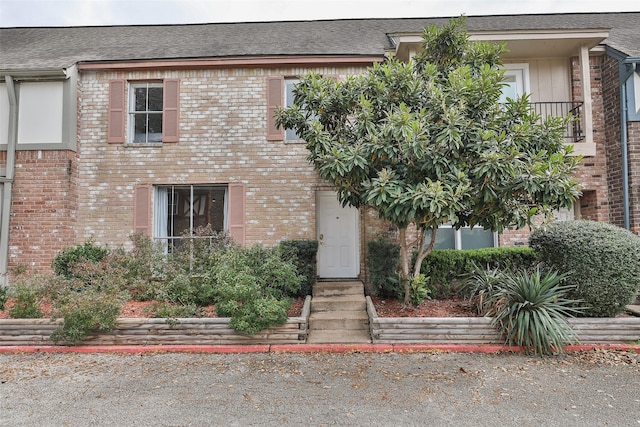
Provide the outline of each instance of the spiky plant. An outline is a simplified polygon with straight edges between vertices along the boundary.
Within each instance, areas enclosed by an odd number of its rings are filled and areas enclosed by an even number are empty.
[[[566,298],[566,293],[573,287],[561,284],[568,275],[550,271],[543,272],[540,268],[536,268],[532,273],[526,272],[505,273],[504,281],[492,296],[493,308],[491,313],[494,317],[493,324],[505,338],[507,344],[524,347],[526,352],[541,355],[548,355],[559,352],[564,352],[564,344],[578,341],[577,337],[566,319],[580,312],[582,308],[578,307],[579,301]]]

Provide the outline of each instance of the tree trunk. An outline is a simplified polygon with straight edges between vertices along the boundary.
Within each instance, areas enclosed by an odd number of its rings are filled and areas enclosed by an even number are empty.
[[[399,229],[400,246],[401,246],[400,252],[401,264],[401,281],[403,286],[404,292],[404,296],[403,303],[405,306],[409,304],[410,300],[410,274],[409,265],[411,257],[410,254],[411,248],[408,244],[406,238],[406,234],[407,230],[405,226],[404,228]]]

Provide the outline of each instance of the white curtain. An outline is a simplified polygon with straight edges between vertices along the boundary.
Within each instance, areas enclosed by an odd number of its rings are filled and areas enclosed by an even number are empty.
[[[229,232],[228,221],[228,187],[226,187],[224,192],[223,211],[223,231],[227,233]]]
[[[153,222],[154,226],[154,230],[153,234],[155,239],[161,243],[165,253],[168,253],[168,215],[168,188],[164,187],[156,187],[154,214]]]

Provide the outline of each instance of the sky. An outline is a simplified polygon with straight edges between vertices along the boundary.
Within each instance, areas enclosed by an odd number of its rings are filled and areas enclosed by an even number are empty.
[[[432,17],[468,15],[489,15],[543,13],[639,11],[640,7],[636,0],[536,0],[532,1],[514,0],[0,0],[0,27],[49,26],[81,26],[147,24],[169,24],[301,20],[365,18]]]

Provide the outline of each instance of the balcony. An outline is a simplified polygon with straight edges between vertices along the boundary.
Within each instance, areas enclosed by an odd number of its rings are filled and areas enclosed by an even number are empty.
[[[585,138],[583,122],[583,102],[577,102],[570,101],[566,102],[538,102],[530,103],[536,114],[540,115],[541,121],[549,117],[566,117],[570,114],[574,119],[572,122],[568,123],[565,132],[565,139],[567,143],[573,144],[583,142]]]

